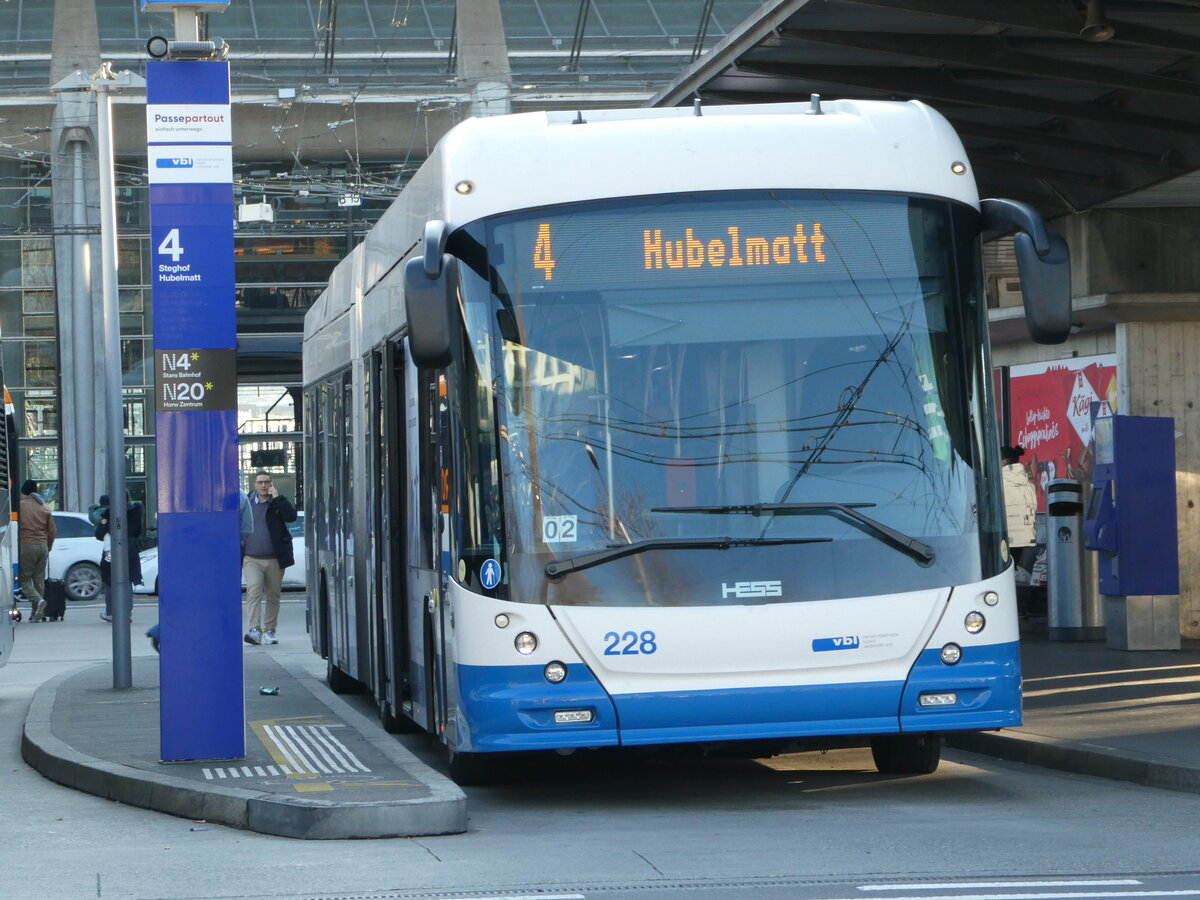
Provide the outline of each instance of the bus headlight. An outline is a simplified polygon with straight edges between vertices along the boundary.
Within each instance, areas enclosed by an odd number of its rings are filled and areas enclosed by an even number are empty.
[[[994,591],[988,591],[983,594],[984,603],[989,606],[994,606],[998,604],[1000,599],[999,594]]]
[[[514,641],[514,645],[517,652],[523,655],[530,655],[534,653],[538,645],[537,637],[532,632],[521,632],[516,637]]]
[[[503,629],[506,628],[510,623],[509,615],[502,613],[495,615],[494,622],[497,628]]]
[[[960,661],[962,654],[962,650],[960,646],[952,642],[943,646],[940,653],[940,657],[942,662],[947,665],[953,665]]]
[[[546,680],[554,684],[558,684],[565,680],[567,673],[567,669],[566,665],[558,661],[552,661],[545,666],[544,673]]]
[[[964,622],[964,626],[967,632],[973,635],[981,632],[987,623],[982,613],[976,611],[972,611],[966,615]]]

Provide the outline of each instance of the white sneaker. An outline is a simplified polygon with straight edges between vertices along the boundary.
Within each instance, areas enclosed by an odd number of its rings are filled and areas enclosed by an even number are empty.
[[[278,643],[276,636],[275,630],[268,630],[264,633],[262,643],[272,645]]]
[[[244,642],[248,644],[257,645],[262,644],[262,635],[259,627],[255,626],[250,629],[244,636]]]

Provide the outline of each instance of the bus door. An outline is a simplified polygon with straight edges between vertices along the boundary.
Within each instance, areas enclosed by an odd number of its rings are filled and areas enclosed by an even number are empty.
[[[319,497],[320,520],[309,525],[318,529],[315,544],[318,556],[315,568],[324,637],[320,642],[337,668],[357,679],[361,677],[357,649],[353,644],[355,621],[352,586],[353,548],[350,481],[352,428],[349,421],[352,411],[350,373],[346,371],[320,386],[317,397],[318,433],[326,436],[325,444],[318,456],[319,481],[315,489]]]
[[[440,735],[445,716],[441,618],[443,538],[444,526],[442,508],[445,409],[444,380],[436,371],[407,368],[414,388],[408,397],[406,423],[409,447],[417,449],[406,460],[413,501],[407,513],[406,553],[408,562],[408,596],[406,628],[413,661],[409,668],[411,683],[411,717],[429,731]]]
[[[409,594],[404,564],[408,530],[407,509],[408,467],[404,413],[407,406],[405,358],[402,343],[389,341],[371,357],[373,366],[371,408],[376,439],[372,445],[375,476],[374,492],[377,496],[371,528],[375,537],[373,544],[374,594],[377,627],[375,656],[382,676],[376,688],[386,726],[402,715],[411,714],[411,665],[415,655],[410,643]]]

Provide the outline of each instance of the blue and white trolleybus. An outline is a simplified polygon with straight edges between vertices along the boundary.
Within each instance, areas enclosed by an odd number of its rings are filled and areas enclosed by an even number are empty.
[[[689,744],[766,753],[792,748],[870,745],[883,772],[932,772],[945,733],[1016,726],[1021,720],[1017,611],[1002,508],[980,248],[985,231],[1015,231],[1030,330],[1041,341],[1063,341],[1070,317],[1066,247],[1025,204],[979,199],[963,146],[942,116],[920,103],[838,102],[516,115],[466,121],[449,132],[362,244],[340,264],[306,321],[304,351],[309,624],[335,690],[371,690],[388,728],[424,728],[445,744],[455,778],[476,778],[499,753]]]

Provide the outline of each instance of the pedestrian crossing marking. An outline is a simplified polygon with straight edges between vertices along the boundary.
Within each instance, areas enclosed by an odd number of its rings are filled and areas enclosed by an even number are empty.
[[[372,772],[334,733],[344,725],[315,716],[255,721],[248,723],[275,764],[255,764],[202,768],[203,776],[210,781],[229,781],[283,776],[292,779],[309,779],[332,776],[353,776]],[[298,791],[313,792],[333,790],[334,786],[328,780],[294,785]],[[409,782],[387,782],[384,784],[409,785]]]
[[[250,722],[250,726],[277,765],[291,778],[308,778],[331,775],[368,774],[373,771],[359,760],[352,751],[337,738],[333,731],[344,726],[318,717],[298,717],[294,718],[272,719]]]
[[[209,781],[249,777],[247,767],[223,767],[207,768],[201,769],[205,779]],[[286,766],[278,767],[274,765],[253,766],[253,777],[278,777],[282,775],[292,775],[291,771]]]

